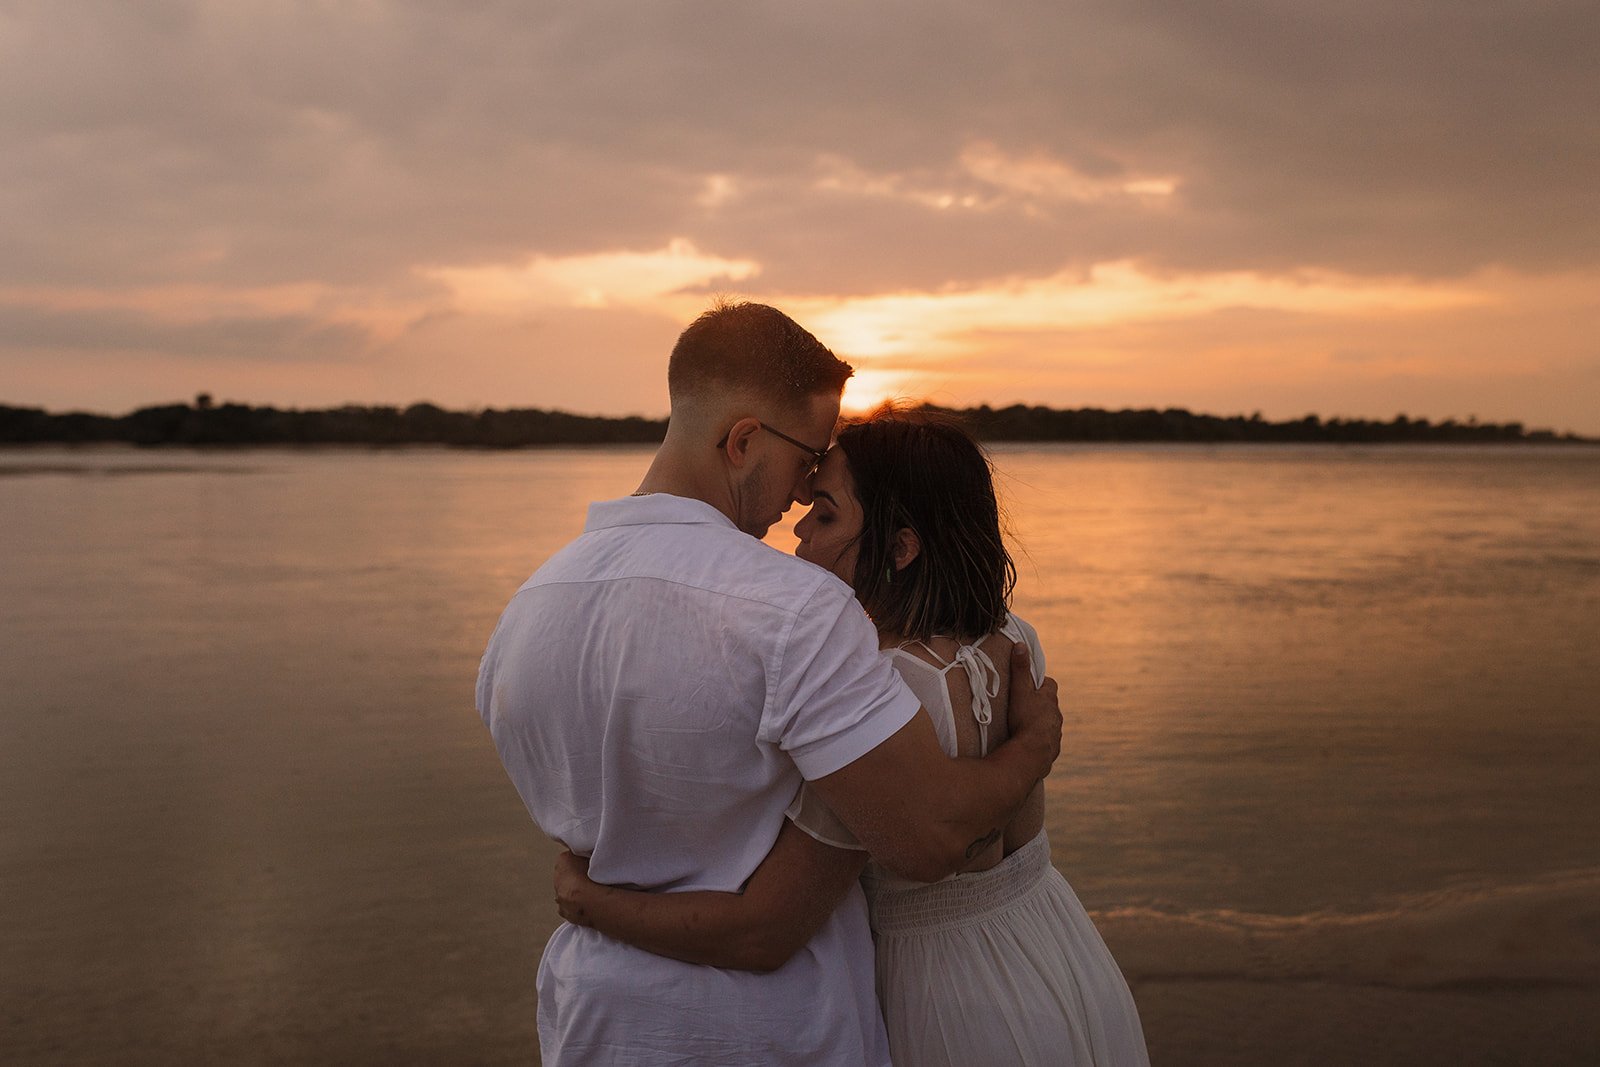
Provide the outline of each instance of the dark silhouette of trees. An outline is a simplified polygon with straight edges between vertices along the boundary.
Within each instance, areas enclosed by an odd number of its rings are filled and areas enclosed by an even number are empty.
[[[122,442],[145,446],[356,445],[381,446],[420,444],[488,448],[583,444],[658,443],[665,434],[666,419],[596,417],[542,409],[451,411],[423,401],[406,407],[349,405],[325,410],[280,409],[214,401],[202,392],[193,403],[145,407],[120,417],[78,412],[53,414],[37,408],[0,406],[0,444]],[[1181,408],[1110,411],[1096,408],[1060,409],[1019,404],[1001,408],[933,409],[961,416],[978,437],[991,441],[1258,443],[1534,443],[1579,442],[1586,439],[1547,430],[1526,431],[1520,422],[1499,424],[1449,419],[1436,423],[1399,414],[1392,421],[1307,417],[1280,422],[1267,421],[1258,413],[1222,417],[1193,413]]]
[[[1110,411],[1094,408],[1065,410],[1017,405],[995,410],[986,405],[969,409],[944,409],[964,418],[977,436],[989,440],[1030,441],[1181,442],[1214,443],[1482,443],[1580,441],[1573,435],[1559,436],[1550,431],[1525,432],[1522,422],[1499,424],[1446,420],[1435,425],[1424,419],[1414,420],[1403,414],[1391,421],[1333,418],[1324,420],[1313,413],[1297,420],[1274,422],[1263,419],[1260,413],[1224,417],[1194,413],[1181,408]]]
[[[212,404],[203,393],[194,407],[178,404],[143,408],[119,417],[81,413],[51,414],[39,409],[0,406],[0,443],[39,443],[124,442],[141,445],[382,445],[427,444],[478,447],[515,447],[547,444],[656,443],[664,436],[666,420],[594,417],[534,409],[491,410],[456,413],[425,402],[406,407],[349,405],[324,411],[254,407],[233,403]]]

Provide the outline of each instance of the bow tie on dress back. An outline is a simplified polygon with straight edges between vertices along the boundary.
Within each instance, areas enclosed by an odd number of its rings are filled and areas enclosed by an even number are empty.
[[[903,642],[899,647],[904,648],[913,644],[919,645],[931,655],[942,668],[940,673],[944,674],[959,665],[966,671],[972,693],[972,713],[979,727],[980,743],[980,755],[987,755],[989,730],[993,717],[993,698],[998,695],[1000,684],[999,672],[988,655],[977,645],[960,645],[952,659],[947,661],[922,640]]]

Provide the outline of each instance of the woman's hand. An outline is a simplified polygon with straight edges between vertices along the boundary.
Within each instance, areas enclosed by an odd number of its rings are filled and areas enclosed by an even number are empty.
[[[816,934],[858,878],[866,859],[866,852],[837,848],[818,841],[786,820],[774,846],[740,892],[703,890],[669,893],[632,890],[595,882],[588,877],[589,861],[564,850],[556,859],[553,877],[560,916],[568,922],[656,954],[690,963],[761,972],[779,969]]]
[[[559,914],[564,920],[575,925],[589,927],[593,925],[587,906],[590,892],[596,887],[587,875],[589,863],[587,858],[579,857],[568,851],[562,851],[555,860],[554,883]]]

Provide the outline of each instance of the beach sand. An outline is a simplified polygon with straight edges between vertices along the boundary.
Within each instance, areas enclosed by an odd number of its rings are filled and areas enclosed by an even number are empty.
[[[535,975],[541,947],[557,923],[550,877],[556,847],[535,830],[505,777],[481,723],[451,682],[419,687],[404,672],[319,676],[316,633],[247,670],[226,656],[144,660],[134,649],[114,664],[135,694],[145,686],[200,696],[157,706],[147,696],[107,711],[100,682],[57,671],[35,714],[9,718],[0,762],[0,1005],[0,1062],[7,1064],[536,1063]],[[1600,878],[1593,872],[1402,898],[1363,914],[1270,915],[1112,907],[1120,891],[1094,872],[1115,872],[1122,858],[1110,842],[1087,851],[1072,879],[1131,982],[1155,1065],[1417,1064],[1600,1063]],[[291,714],[309,681],[331,707]],[[446,662],[446,678],[467,676],[471,662]]]
[[[496,782],[488,797],[465,789],[421,805],[414,789],[393,789],[386,796],[409,830],[383,825],[376,808],[333,826],[299,871],[239,863],[242,851],[259,858],[304,848],[316,811],[283,805],[295,838],[222,841],[210,858],[232,878],[195,870],[177,883],[163,862],[172,843],[116,843],[110,830],[98,843],[120,868],[120,876],[90,887],[72,879],[73,850],[60,848],[57,865],[6,871],[6,897],[47,909],[33,939],[9,944],[0,1045],[6,1064],[537,1063],[534,978],[540,947],[558,922],[547,878],[557,847],[536,835]],[[1096,918],[1131,983],[1155,1065],[1238,1065],[1593,1064],[1600,1056],[1600,1021],[1583,944],[1564,947],[1534,920],[1510,957],[1535,960],[1542,975],[1483,977],[1482,954],[1466,950],[1382,972],[1380,918],[1314,923],[1268,923],[1237,916],[1193,918],[1120,910]],[[1485,919],[1506,902],[1445,903],[1410,923],[1400,940],[1446,948],[1475,921],[1504,943],[1516,933]],[[1570,909],[1569,886],[1547,891],[1542,899]],[[431,870],[415,867],[422,854],[433,855]]]
[[[151,732],[152,706],[116,715],[95,704],[96,682],[58,675],[38,714],[10,719],[0,756],[0,901],[0,1063],[13,1064],[535,1063],[535,975],[541,947],[557,923],[550,878],[556,847],[532,827],[476,717],[446,685],[418,690],[408,677],[313,678],[340,711],[288,716],[313,668],[309,657],[293,672],[265,662],[243,680],[238,663],[193,656],[179,682],[206,698],[161,710],[162,730]],[[1134,988],[1155,1065],[1415,1064],[1600,1063],[1600,878],[1595,872],[1417,895],[1362,914],[1268,915],[1102,906],[1116,895],[1091,872],[1115,870],[1119,858],[1102,844],[1070,875]],[[128,661],[118,666],[137,687],[146,669]],[[224,718],[209,714],[212,699],[235,709]],[[170,689],[179,668],[157,661]]]
[[[1240,1067],[1292,1067],[1502,1064],[1593,1065],[1600,1056],[1600,1022],[1596,1021],[1594,990],[1542,990],[1511,992],[1441,992],[1341,986],[1312,982],[1290,985],[1221,981],[1135,982],[1133,987],[1145,1028],[1152,1064],[1161,1067],[1236,1065]]]
[[[1596,939],[1600,931],[1600,895],[1587,875],[1507,889],[1430,894],[1401,902],[1398,907],[1364,915],[1258,916],[1230,913],[1176,916],[1127,909],[1099,914],[1095,919],[1134,990],[1154,1065],[1491,1064],[1593,1064],[1600,1061],[1600,1014],[1593,1010],[1600,984]]]

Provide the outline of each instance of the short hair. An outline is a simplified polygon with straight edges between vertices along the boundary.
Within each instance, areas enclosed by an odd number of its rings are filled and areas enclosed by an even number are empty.
[[[1006,618],[1017,572],[1003,539],[990,459],[955,417],[922,409],[908,410],[885,407],[863,420],[849,424],[839,432],[836,447],[844,454],[864,515],[853,585],[856,595],[880,630],[923,641],[939,634],[973,642],[997,630]],[[900,528],[910,528],[920,539],[920,553],[904,569],[893,570],[895,535]]]
[[[676,402],[719,385],[752,391],[790,409],[802,406],[812,395],[826,391],[839,394],[854,370],[791,318],[774,308],[756,303],[719,301],[682,331],[672,351],[668,371],[669,396]]]

